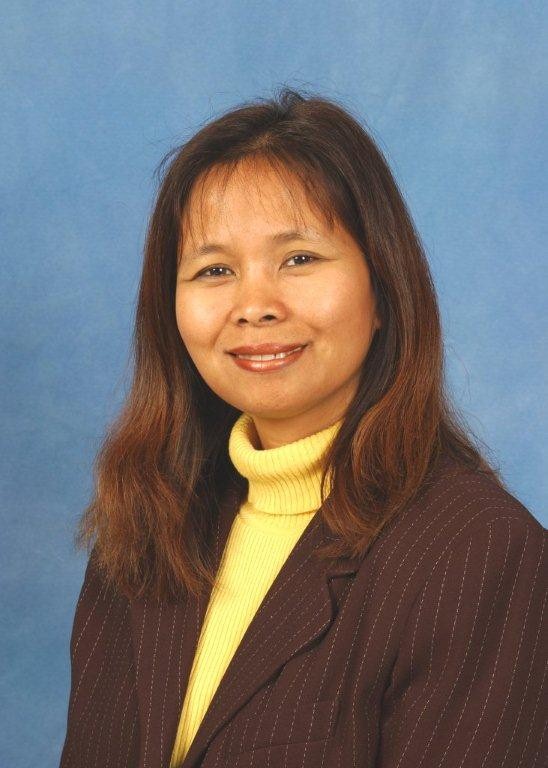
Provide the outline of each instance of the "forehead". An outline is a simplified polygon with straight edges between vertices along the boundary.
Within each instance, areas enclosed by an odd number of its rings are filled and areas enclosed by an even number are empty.
[[[255,227],[259,219],[266,232],[282,223],[288,228],[313,230],[321,234],[332,232],[335,223],[324,211],[319,198],[307,192],[304,181],[297,174],[286,168],[273,165],[263,160],[246,160],[233,167],[216,166],[210,169],[195,181],[181,218],[181,239],[187,242],[199,243],[219,230],[229,230],[235,226],[243,226],[252,219]]]

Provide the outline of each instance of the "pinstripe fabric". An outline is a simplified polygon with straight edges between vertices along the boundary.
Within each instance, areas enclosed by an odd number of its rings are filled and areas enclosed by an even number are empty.
[[[446,459],[440,466],[434,481],[386,528],[365,557],[328,564],[315,561],[313,551],[327,536],[320,514],[315,515],[296,544],[257,611],[229,665],[182,764],[182,768],[263,768],[546,768],[548,764],[548,605],[548,533],[519,501],[487,479]],[[71,641],[71,690],[61,768],[168,768],[186,685],[207,602],[186,599],[174,604],[126,600],[104,588],[91,555],[76,610]],[[218,563],[236,509],[228,503],[220,518],[215,540]]]

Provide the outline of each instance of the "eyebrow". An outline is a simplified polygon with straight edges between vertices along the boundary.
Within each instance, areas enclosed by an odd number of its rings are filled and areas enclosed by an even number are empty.
[[[322,238],[313,230],[307,230],[303,231],[294,229],[276,233],[268,238],[275,245],[297,240],[302,241],[321,242]],[[190,262],[209,254],[226,251],[226,249],[222,244],[212,243],[204,243],[193,252],[183,257],[185,262]]]

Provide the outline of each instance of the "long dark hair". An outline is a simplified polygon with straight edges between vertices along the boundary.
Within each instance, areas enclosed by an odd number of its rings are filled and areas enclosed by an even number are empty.
[[[95,486],[92,500],[81,517],[75,537],[76,546],[93,549],[108,579],[129,599],[146,593],[167,600],[185,590],[197,594],[213,582],[209,544],[216,517],[229,489],[243,502],[248,482],[237,474],[228,456],[228,436],[240,412],[219,398],[203,381],[184,346],[176,324],[175,291],[182,218],[194,183],[216,168],[231,173],[242,160],[261,159],[301,182],[312,205],[332,224],[335,216],[361,247],[371,275],[381,326],[373,338],[356,395],[328,452],[322,481],[322,517],[333,536],[331,544],[319,553],[324,558],[363,555],[388,521],[416,495],[443,453],[486,474],[505,487],[498,470],[489,464],[446,393],[441,325],[435,290],[420,238],[384,156],[360,121],[338,103],[283,87],[276,97],[245,103],[205,125],[184,144],[171,150],[158,166],[159,188],[147,232],[133,339],[133,382],[121,412],[109,428],[94,463]],[[331,492],[325,497],[326,475],[330,474]]]

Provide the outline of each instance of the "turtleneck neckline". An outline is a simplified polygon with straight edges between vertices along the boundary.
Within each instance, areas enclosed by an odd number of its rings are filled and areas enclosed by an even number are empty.
[[[247,518],[253,514],[289,515],[315,511],[321,504],[320,483],[325,453],[341,426],[343,418],[326,428],[306,437],[272,449],[259,449],[255,447],[256,432],[251,414],[242,413],[233,426],[229,437],[228,450],[231,461],[236,469],[249,483],[247,501],[244,506]]]

